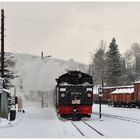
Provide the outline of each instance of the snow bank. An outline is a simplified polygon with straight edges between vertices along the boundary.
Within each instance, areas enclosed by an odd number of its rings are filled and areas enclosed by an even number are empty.
[[[9,126],[9,121],[7,119],[1,118],[0,119],[0,128],[3,128]]]

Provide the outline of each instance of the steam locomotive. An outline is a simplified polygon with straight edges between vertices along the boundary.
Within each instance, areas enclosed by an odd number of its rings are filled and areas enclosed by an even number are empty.
[[[91,76],[87,74],[80,71],[70,71],[62,75],[57,79],[56,78],[57,83],[56,88],[56,107],[57,111],[61,118],[75,119],[79,119],[80,120],[81,118],[86,117],[90,118],[92,113],[93,97],[93,81]]]

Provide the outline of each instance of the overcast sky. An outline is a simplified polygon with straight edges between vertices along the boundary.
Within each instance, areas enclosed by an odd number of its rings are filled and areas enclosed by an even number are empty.
[[[36,55],[40,55],[40,52],[43,51],[45,55],[52,55],[54,58],[67,59],[73,58],[77,61],[82,62],[88,64],[90,61],[90,52],[94,53],[101,40],[107,41],[107,48],[113,37],[115,37],[121,53],[125,52],[132,44],[136,42],[140,43],[140,3],[106,3],[102,2],[98,3],[93,2],[87,3],[64,3],[60,2],[56,3],[55,2],[51,3],[47,2],[41,3],[26,3],[28,2],[20,3],[4,3],[0,5],[5,9],[5,29],[6,27],[5,47],[6,51],[35,54]]]

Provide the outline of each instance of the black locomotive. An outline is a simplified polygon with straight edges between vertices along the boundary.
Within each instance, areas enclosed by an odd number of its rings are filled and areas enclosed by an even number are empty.
[[[56,78],[57,83],[56,88],[56,106],[58,114],[63,118],[81,119],[83,117],[90,117],[92,112],[93,98],[93,81],[91,76],[85,73],[78,71],[69,71],[69,72],[62,75],[57,79]]]

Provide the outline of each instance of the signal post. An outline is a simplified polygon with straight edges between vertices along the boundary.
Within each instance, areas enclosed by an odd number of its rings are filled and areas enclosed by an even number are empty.
[[[99,99],[99,118],[101,121],[101,104],[102,100],[101,99],[103,95],[103,87],[100,86],[98,89]]]

